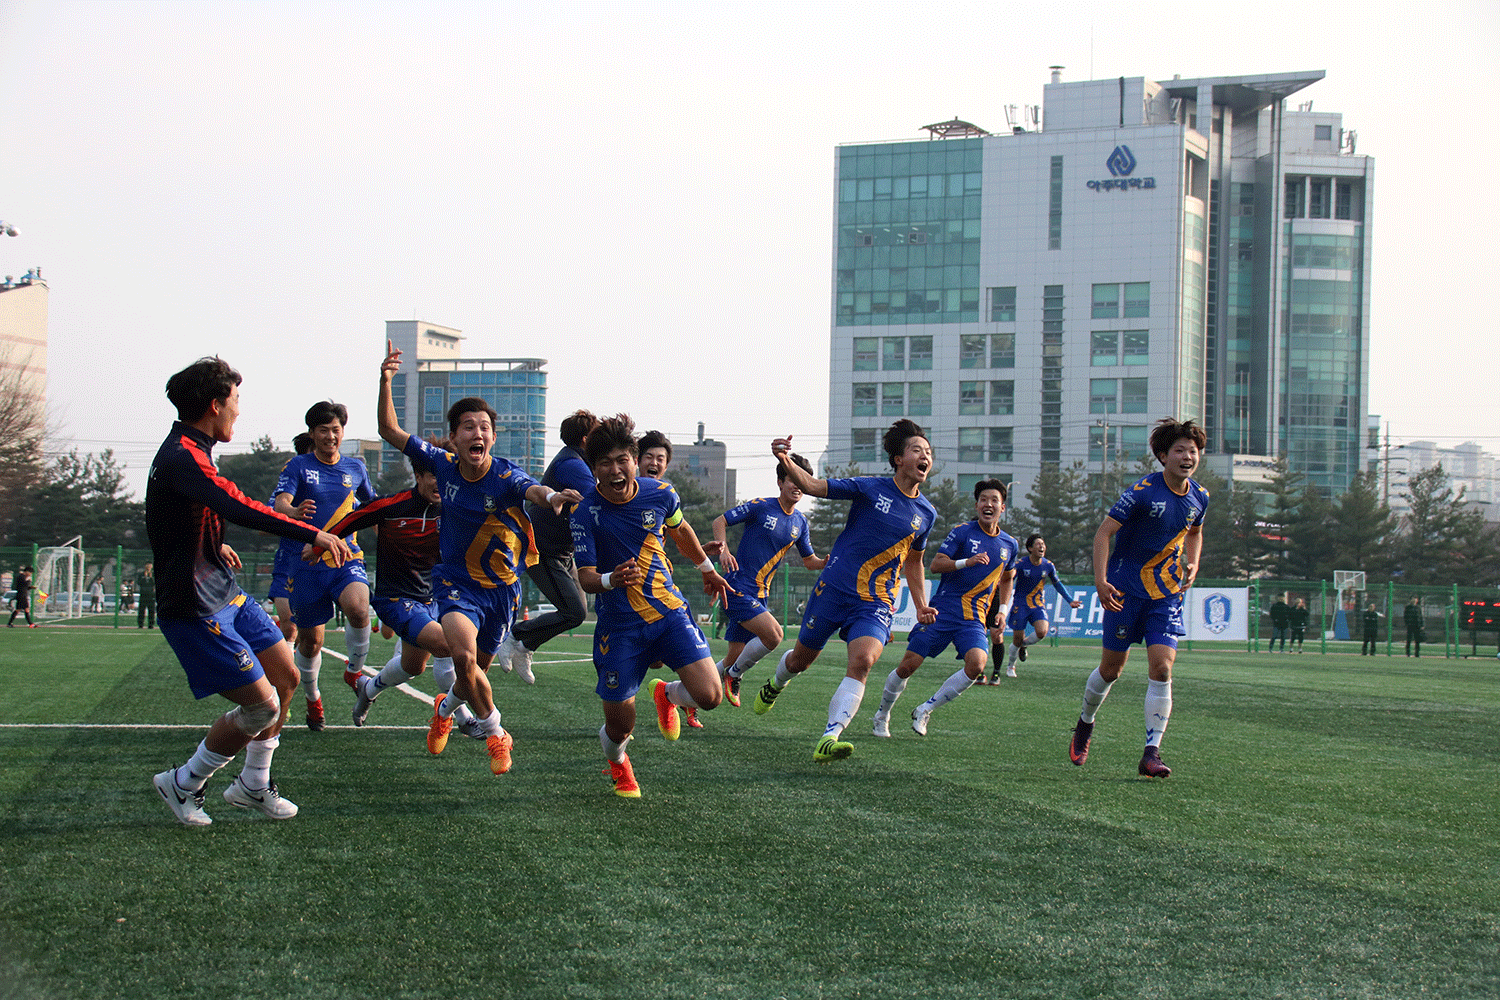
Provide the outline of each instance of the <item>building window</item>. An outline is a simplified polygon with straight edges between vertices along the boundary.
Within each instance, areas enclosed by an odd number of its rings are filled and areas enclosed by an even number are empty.
[[[1092,319],[1115,319],[1119,317],[1119,285],[1115,283],[1107,284],[1093,284],[1092,289]]]
[[[1049,221],[1048,226],[1048,250],[1061,250],[1062,240],[1063,170],[1063,156],[1053,156],[1050,161]]]
[[[1111,453],[1110,443],[1111,433],[1116,428],[1095,425],[1089,428],[1089,445],[1088,458],[1090,462],[1105,462],[1118,456]]]
[[[1090,379],[1090,413],[1112,413],[1117,412],[1118,380],[1114,379]]]
[[[1145,282],[1124,283],[1124,310],[1123,315],[1127,318],[1139,318],[1150,317],[1150,282]]]
[[[872,462],[877,459],[876,450],[876,439],[877,431],[873,429],[852,429],[851,434],[851,442],[850,461],[854,463],[867,462]]]
[[[988,460],[992,462],[1012,462],[1013,444],[1013,427],[993,427],[988,429]]]
[[[990,396],[989,415],[1009,415],[1014,413],[1015,397],[1014,388],[1015,382],[1007,379],[1006,381],[991,381],[990,386]]]
[[[1014,322],[1016,306],[1016,286],[991,287],[990,322]]]
[[[1149,457],[1148,428],[1144,426],[1127,426],[1118,428],[1119,434],[1118,443],[1120,459],[1127,461]]]
[[[1360,218],[1361,210],[1359,195],[1362,191],[1362,184],[1357,187],[1356,182],[1341,180],[1336,182],[1335,193],[1335,206],[1334,210],[1335,218],[1342,220],[1356,220]]]
[[[991,335],[991,351],[990,368],[1015,368],[1015,347],[1016,335],[1012,333],[999,333]]]
[[[886,416],[903,416],[905,408],[904,399],[904,383],[895,382],[881,384],[881,415]]]
[[[1127,378],[1120,380],[1121,392],[1120,413],[1147,413],[1147,378]]]
[[[930,370],[932,366],[933,337],[929,336],[909,338],[908,368],[914,370]]]
[[[932,384],[928,382],[914,382],[907,385],[907,393],[908,399],[907,416],[930,416],[932,412]]]
[[[852,416],[875,416],[877,411],[877,385],[873,383],[855,383],[853,389]]]
[[[887,371],[894,370],[904,370],[906,366],[906,337],[887,337],[882,339],[882,369]]]
[[[1114,331],[1094,331],[1091,336],[1091,366],[1112,366],[1118,363],[1118,334]]]
[[[1326,141],[1332,141],[1332,125],[1314,125],[1314,134],[1315,140]]]
[[[435,386],[424,387],[424,419],[430,422],[444,414],[444,388]]]
[[[1309,178],[1308,217],[1324,219],[1330,218],[1332,214],[1331,178],[1326,177]]]
[[[1285,185],[1284,214],[1286,218],[1301,218],[1305,216],[1305,177],[1287,177]]]
[[[959,415],[977,415],[984,413],[985,403],[985,387],[983,382],[975,381],[962,381],[960,384]]]
[[[984,461],[984,456],[987,428],[959,428],[959,462],[978,463]]]
[[[878,369],[878,338],[870,337],[856,337],[853,342],[853,371],[872,371]]]
[[[1143,330],[1129,330],[1120,332],[1122,351],[1121,364],[1128,365],[1144,365],[1149,363],[1149,331]]]
[[[963,335],[960,339],[960,368],[969,369],[985,367],[986,339],[985,335]]]

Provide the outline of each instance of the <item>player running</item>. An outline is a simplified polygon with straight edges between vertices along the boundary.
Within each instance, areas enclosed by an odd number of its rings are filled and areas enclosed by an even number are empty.
[[[1147,744],[1137,770],[1140,775],[1165,778],[1172,772],[1160,759],[1159,748],[1172,708],[1171,675],[1179,636],[1186,634],[1182,618],[1182,598],[1196,576],[1202,549],[1202,530],[1210,494],[1191,478],[1206,444],[1206,434],[1193,421],[1159,420],[1149,439],[1152,452],[1164,468],[1143,478],[1119,497],[1096,533],[1093,549],[1095,585],[1104,608],[1101,663],[1086,681],[1080,717],[1069,746],[1072,764],[1082,766],[1088,757],[1096,713],[1125,666],[1131,646],[1140,641],[1147,645],[1148,682],[1144,705]]]
[[[378,424],[382,439],[433,469],[444,510],[439,527],[440,561],[432,573],[439,622],[455,666],[453,687],[435,702],[428,743],[430,751],[440,730],[442,745],[458,705],[467,703],[485,737],[492,774],[505,774],[512,766],[513,737],[503,729],[485,670],[511,625],[520,594],[520,574],[537,559],[530,522],[521,506],[526,500],[549,504],[557,514],[566,503],[582,499],[574,490],[550,491],[508,460],[491,456],[496,415],[488,403],[474,396],[458,400],[447,411],[452,454],[406,432],[399,426],[392,396],[392,380],[401,363],[401,352],[388,341],[388,352],[382,364],[378,403]]]
[[[214,443],[231,441],[239,412],[240,374],[219,358],[204,358],[170,377],[165,390],[179,417],[151,464],[145,500],[145,517],[158,584],[160,632],[180,661],[196,698],[219,694],[235,704],[214,723],[187,764],[154,775],[153,786],[181,824],[203,827],[213,822],[203,807],[207,780],[245,749],[244,769],[224,792],[225,801],[239,808],[252,809],[276,820],[295,817],[299,807],[281,796],[269,769],[298,679],[288,646],[266,612],[237,585],[233,571],[242,565],[236,552],[223,542],[224,518],[248,528],[321,545],[336,565],[352,555],[343,541],[249,499],[230,481],[220,476],[211,458]]]
[[[989,644],[986,620],[992,601],[1009,602],[1018,554],[1016,540],[999,528],[999,520],[1005,509],[1006,488],[998,479],[978,481],[974,488],[976,518],[953,528],[932,560],[931,571],[942,577],[931,603],[938,616],[932,624],[918,624],[910,634],[906,654],[886,679],[881,703],[873,719],[873,735],[890,738],[889,718],[892,708],[925,658],[937,656],[951,643],[965,664],[944,681],[936,693],[912,712],[912,729],[919,735],[926,735],[931,711],[956,698],[983,676]]]
[[[579,580],[586,593],[595,594],[596,623],[593,655],[605,722],[598,733],[617,795],[635,799],[641,795],[627,751],[636,719],[636,695],[656,660],[677,673],[677,681],[654,680],[652,692],[660,732],[670,741],[681,734],[677,707],[711,710],[720,703],[721,688],[709,645],[689,612],[687,603],[673,581],[662,540],[665,533],[702,573],[705,592],[723,597],[729,586],[716,571],[684,516],[675,490],[667,482],[638,477],[637,449],[632,420],[624,413],[603,420],[585,442],[586,455],[598,483],[571,515]]]
[[[898,569],[908,586],[919,623],[932,624],[938,613],[926,604],[922,553],[937,513],[919,489],[932,465],[932,448],[921,427],[907,418],[895,422],[883,435],[883,445],[895,474],[891,478],[871,476],[831,480],[817,479],[791,461],[790,436],[772,442],[772,451],[801,491],[811,496],[853,501],[846,526],[836,540],[806,608],[796,645],[781,657],[775,676],[758,691],[754,705],[757,714],[768,712],[789,681],[811,665],[836,630],[847,644],[848,670],[829,703],[827,727],[814,749],[814,761],[826,762],[851,756],[854,745],[839,738],[859,709],[868,675],[889,640]]]
[[[1015,588],[1016,599],[1008,621],[1013,632],[1013,641],[1006,672],[1007,677],[1017,677],[1015,662],[1026,660],[1026,647],[1045,639],[1049,631],[1049,619],[1045,591],[1046,584],[1050,581],[1054,589],[1075,609],[1082,607],[1082,602],[1074,597],[1057,576],[1055,564],[1045,558],[1046,542],[1042,535],[1032,534],[1026,541],[1026,557],[1020,559],[1017,565]],[[1026,638],[1026,626],[1032,624],[1034,634],[1030,639]]]
[[[737,708],[741,703],[739,690],[744,673],[783,640],[783,626],[765,605],[775,573],[790,550],[795,546],[805,568],[821,572],[828,560],[814,554],[807,517],[795,508],[803,492],[789,477],[784,466],[777,465],[778,496],[753,500],[739,505],[716,518],[711,527],[733,592],[725,598],[724,610],[730,622],[724,635],[729,644],[726,656],[717,666],[723,681],[725,700]],[[731,553],[727,543],[727,525],[746,524],[736,553]],[[813,467],[803,456],[792,454],[789,460],[811,476]]]
[[[352,689],[368,654],[371,635],[368,578],[357,540],[348,546],[355,557],[336,566],[326,553],[313,563],[300,563],[290,578],[291,619],[298,629],[294,656],[307,705],[305,722],[310,730],[321,731],[326,723],[318,684],[326,623],[335,615],[335,604],[345,613],[346,662],[343,679]],[[339,453],[348,417],[345,405],[321,400],[306,411],[305,420],[314,445],[309,453],[296,456],[285,465],[276,487],[275,507],[278,513],[306,520],[325,529],[375,495],[363,460]]]

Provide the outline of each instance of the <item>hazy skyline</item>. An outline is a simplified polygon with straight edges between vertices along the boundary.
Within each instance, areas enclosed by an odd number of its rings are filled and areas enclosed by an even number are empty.
[[[1289,101],[1339,113],[1375,162],[1370,411],[1384,416],[1396,440],[1473,441],[1500,452],[1494,330],[1479,293],[1494,282],[1485,243],[1500,215],[1482,172],[1500,160],[1496,130],[1469,122],[1500,97],[1500,7],[1492,2],[1383,9],[1347,4],[1224,4],[1172,18],[1111,4],[999,5],[935,4],[577,4],[551,11],[480,3],[0,3],[0,217],[23,231],[0,242],[0,275],[39,266],[50,288],[49,403],[64,446],[117,452],[139,500],[149,460],[174,415],[161,391],[167,376],[202,354],[220,354],[245,373],[244,410],[230,454],[266,434],[285,448],[311,401],[331,396],[351,407],[350,437],[375,438],[373,410],[385,320],[419,318],[463,330],[465,355],[547,357],[549,454],[562,416],[576,408],[619,412],[689,442],[699,421],[726,445],[744,497],[770,491],[770,438],[788,433],[813,458],[826,444],[834,150],[838,143],[925,137],[920,126],[955,116],[1003,131],[1006,105],[1040,105],[1049,65],[1062,64],[1064,80],[1143,75],[1154,79],[1325,70],[1328,76]]]

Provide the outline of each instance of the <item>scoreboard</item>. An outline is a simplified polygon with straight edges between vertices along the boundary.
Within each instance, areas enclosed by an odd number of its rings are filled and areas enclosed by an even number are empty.
[[[1460,615],[1460,628],[1477,631],[1500,631],[1500,599],[1493,600],[1477,599],[1466,599],[1461,602]]]

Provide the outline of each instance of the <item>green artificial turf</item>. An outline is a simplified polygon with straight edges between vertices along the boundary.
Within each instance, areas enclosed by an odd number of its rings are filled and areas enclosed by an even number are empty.
[[[1492,662],[1256,654],[1200,647],[1180,654],[1163,757],[1175,770],[1166,781],[1138,778],[1145,666],[1138,652],[1103,707],[1087,767],[1071,767],[1065,749],[1096,646],[1034,647],[1017,680],[971,690],[933,715],[926,739],[909,730],[908,715],[957,665],[950,657],[926,663],[895,710],[892,740],[869,736],[869,718],[903,646],[892,645],[872,675],[847,761],[819,765],[811,759],[845,655],[837,642],[759,718],[750,697],[775,666],[769,657],[751,672],[742,708],[701,713],[707,728],[664,742],[645,698],[631,754],[644,796],[635,802],[613,796],[596,736],[601,720],[587,638],[558,640],[538,654],[536,687],[496,673],[496,700],[516,741],[514,771],[493,777],[481,745],[456,734],[441,758],[425,753],[427,705],[396,690],[380,696],[363,731],[346,725],[352,697],[330,665],[323,686],[331,728],[308,733],[297,704],[274,763],[279,786],[303,811],[281,824],[231,808],[220,797],[238,761],[209,783],[210,829],[179,827],[151,788],[151,774],[184,761],[225,702],[195,702],[159,633],[45,628],[0,637],[0,997],[760,998],[931,997],[1474,997],[1500,994],[1500,746],[1487,727],[1500,699]]]

